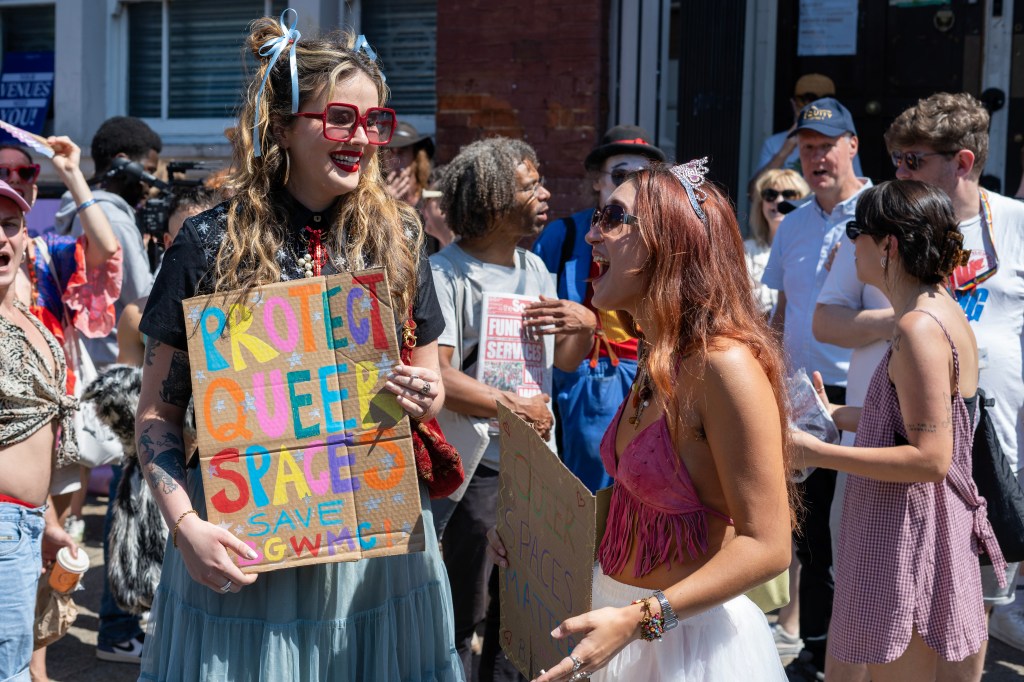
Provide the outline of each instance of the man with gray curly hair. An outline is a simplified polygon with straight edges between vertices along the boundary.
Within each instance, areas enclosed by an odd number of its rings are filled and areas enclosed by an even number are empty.
[[[461,453],[467,479],[451,497],[434,503],[434,511],[453,594],[456,645],[469,678],[472,667],[470,645],[474,631],[486,616],[487,624],[480,673],[480,680],[519,680],[519,674],[502,653],[497,637],[499,604],[496,567],[486,559],[486,532],[496,524],[499,459],[499,443],[494,422],[499,402],[529,422],[554,451],[554,421],[548,394],[520,395],[516,381],[495,386],[476,379],[484,294],[558,298],[553,278],[541,258],[517,246],[521,239],[538,235],[546,223],[549,194],[539,173],[536,152],[525,142],[497,136],[467,145],[446,167],[438,185],[442,209],[458,240],[430,257],[437,296],[447,325],[438,341],[441,372],[447,395],[445,407],[437,418],[448,439]],[[550,377],[552,366],[571,372],[591,348],[594,332],[592,327],[571,333],[542,336],[544,376]],[[489,610],[486,606],[489,588],[492,594]]]

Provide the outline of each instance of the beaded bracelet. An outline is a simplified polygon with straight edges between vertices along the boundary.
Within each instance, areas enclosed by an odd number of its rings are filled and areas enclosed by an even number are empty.
[[[632,601],[633,605],[641,605],[643,616],[639,623],[640,633],[640,638],[646,642],[662,641],[662,636],[665,631],[663,615],[654,615],[649,604],[649,598],[639,600]]]
[[[177,534],[180,524],[185,517],[190,514],[195,514],[198,518],[199,514],[195,509],[189,509],[181,514],[178,518],[173,528],[172,534],[173,542],[173,546],[177,549]]]

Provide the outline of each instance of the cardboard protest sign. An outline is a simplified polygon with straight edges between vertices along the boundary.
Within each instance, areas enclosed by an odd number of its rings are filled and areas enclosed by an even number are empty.
[[[202,473],[209,521],[231,531],[256,551],[257,560],[237,560],[245,572],[259,572],[295,566],[422,551],[424,542],[418,482],[408,423],[393,394],[382,388],[388,371],[399,358],[393,311],[383,270],[376,269],[262,286],[240,303],[238,291],[184,300],[184,312],[190,327],[189,348]]]
[[[568,655],[576,644],[573,639],[555,640],[549,634],[562,620],[591,610],[595,540],[599,537],[598,520],[605,517],[608,501],[595,498],[548,447],[531,426],[503,406],[498,405],[501,446],[497,530],[507,550],[509,566],[498,571],[501,603],[501,643],[504,650],[522,674],[531,679],[538,675],[541,668],[550,668]]]

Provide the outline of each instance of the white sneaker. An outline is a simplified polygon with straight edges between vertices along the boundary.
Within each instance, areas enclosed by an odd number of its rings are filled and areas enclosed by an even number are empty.
[[[804,647],[802,639],[797,635],[790,634],[778,623],[772,623],[771,628],[774,639],[780,658],[789,658],[796,657]]]
[[[66,520],[64,526],[65,531],[72,537],[77,544],[82,544],[84,538],[85,524],[84,520],[74,515],[69,515]]]
[[[144,642],[144,634],[140,634],[134,638],[114,645],[98,644],[96,650],[96,658],[107,661],[140,664]]]
[[[996,606],[991,615],[988,626],[990,636],[997,638],[1002,642],[1024,652],[1024,610],[1020,604],[1012,603],[1004,606]]]

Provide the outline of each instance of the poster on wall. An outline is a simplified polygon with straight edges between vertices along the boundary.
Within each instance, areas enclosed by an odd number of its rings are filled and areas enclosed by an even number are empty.
[[[858,0],[800,0],[797,56],[801,57],[810,56],[849,56],[856,55],[857,49]]]
[[[42,133],[49,109],[54,83],[54,51],[43,52],[8,52],[3,55],[2,73],[0,73],[0,119],[35,134]],[[5,132],[0,132],[0,143],[20,144],[16,139]]]
[[[202,477],[209,521],[234,533],[257,553],[256,560],[237,559],[242,571],[251,572],[422,551],[424,543],[419,487],[408,420],[392,393],[382,388],[389,370],[399,357],[394,315],[383,270],[377,269],[278,283],[244,294],[233,292],[187,299],[182,306],[191,331],[188,341]]]

